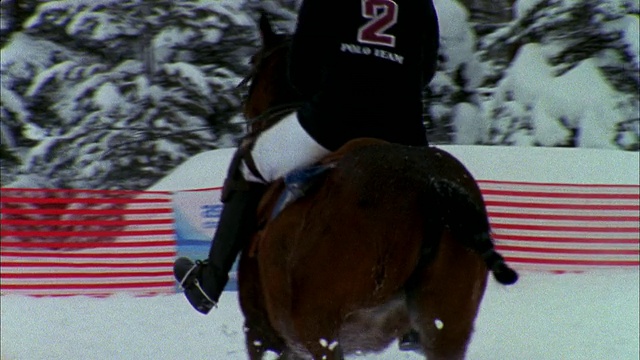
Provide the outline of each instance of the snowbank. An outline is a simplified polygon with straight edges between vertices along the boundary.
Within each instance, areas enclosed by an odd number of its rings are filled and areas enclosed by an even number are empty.
[[[478,180],[492,180],[552,183],[597,184],[640,184],[640,153],[615,150],[563,148],[447,145],[438,147],[450,152],[465,164]],[[217,187],[222,186],[230,159],[236,149],[229,148],[204,152],[193,157],[178,167],[173,172],[148,189],[156,191],[177,191]]]

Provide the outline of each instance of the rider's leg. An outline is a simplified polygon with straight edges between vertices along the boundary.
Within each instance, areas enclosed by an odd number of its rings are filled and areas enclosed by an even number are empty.
[[[193,262],[187,258],[178,258],[174,264],[174,275],[185,290],[185,295],[193,307],[200,312],[206,314],[217,302],[228,280],[228,274],[237,256],[255,231],[256,221],[255,217],[257,206],[266,186],[263,182],[271,182],[294,169],[310,165],[330,152],[318,144],[308,135],[300,125],[294,113],[266,131],[257,138],[250,152],[258,174],[254,173],[247,164],[246,159],[242,152],[247,149],[240,148],[230,168],[223,192],[223,200],[224,204],[217,230],[213,238],[208,260]]]
[[[267,182],[271,182],[285,175],[295,169],[310,165],[331,152],[314,140],[301,126],[295,113],[288,116],[259,136],[251,152],[258,171]],[[261,181],[243,164],[243,173],[248,181]]]

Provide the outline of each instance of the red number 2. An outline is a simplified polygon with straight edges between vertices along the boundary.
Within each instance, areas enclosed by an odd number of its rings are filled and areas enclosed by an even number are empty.
[[[387,30],[397,22],[398,10],[398,4],[392,0],[362,0],[362,14],[364,18],[370,19],[366,24],[359,28],[358,35],[358,41],[362,43],[395,47],[395,36],[385,33],[386,29]]]

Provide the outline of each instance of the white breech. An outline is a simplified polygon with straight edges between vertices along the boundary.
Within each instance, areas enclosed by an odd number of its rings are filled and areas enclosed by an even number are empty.
[[[251,153],[258,171],[268,182],[272,182],[293,170],[310,165],[331,152],[314,140],[302,127],[295,112],[283,119],[275,125],[258,136]],[[246,180],[254,182],[264,182],[253,174],[243,161],[241,170]]]

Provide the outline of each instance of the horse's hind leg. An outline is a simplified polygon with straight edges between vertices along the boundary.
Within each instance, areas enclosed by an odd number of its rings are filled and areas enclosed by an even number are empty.
[[[313,325],[308,323],[303,326],[307,329],[312,331],[304,331],[300,332],[302,342],[305,348],[307,349],[314,359],[331,360],[344,360],[344,356],[342,348],[335,336],[326,336],[320,335],[308,327]]]
[[[332,307],[323,307],[323,303],[316,303],[313,307],[307,306],[301,306],[293,309],[292,315],[293,325],[297,339],[302,346],[312,355],[313,359],[336,360],[343,360],[344,357],[341,344],[339,343],[337,334],[340,324],[340,319],[339,310]]]
[[[417,281],[413,287],[407,290],[409,307],[413,325],[419,332],[424,353],[429,360],[449,360],[464,359],[473,330],[473,326],[486,285],[487,271],[485,266],[479,256],[467,250],[452,238],[449,232],[445,231],[442,236],[438,252],[432,261],[419,270]]]

